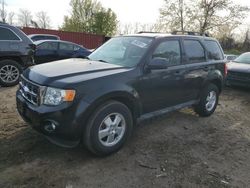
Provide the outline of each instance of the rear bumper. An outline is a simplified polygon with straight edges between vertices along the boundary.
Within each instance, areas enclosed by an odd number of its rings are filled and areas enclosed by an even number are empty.
[[[57,106],[51,106],[53,107],[43,105],[39,106],[35,106],[24,99],[19,90],[16,94],[16,99],[17,109],[19,113],[23,119],[25,121],[34,129],[45,136],[49,140],[54,143],[60,146],[67,147],[75,147],[81,141],[82,133],[84,125],[83,126],[84,113],[90,104],[81,102],[81,106],[79,109],[77,103],[73,104],[64,104]]]

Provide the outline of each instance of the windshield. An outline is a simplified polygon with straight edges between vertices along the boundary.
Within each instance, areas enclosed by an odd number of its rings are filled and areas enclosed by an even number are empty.
[[[132,67],[138,64],[141,59],[145,53],[153,39],[152,38],[144,37],[115,37],[117,38],[112,38],[99,48],[89,55],[89,59],[92,60],[105,62],[113,64],[120,65],[126,67]]]
[[[250,64],[250,53],[245,53],[243,54],[242,54],[234,60],[234,62],[241,63]]]

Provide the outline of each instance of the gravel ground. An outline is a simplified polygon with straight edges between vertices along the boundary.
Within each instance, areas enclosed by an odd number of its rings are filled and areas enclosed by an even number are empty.
[[[15,92],[17,87],[11,88],[0,88],[0,187],[34,187],[38,188],[51,187],[64,187],[68,188],[93,187],[173,187],[249,187],[250,183],[250,118],[249,114],[250,108],[250,90],[235,88],[226,88],[223,92],[216,112],[210,118],[200,118],[190,109],[185,109],[143,122],[137,126],[131,139],[119,152],[105,158],[97,158],[88,153],[84,148],[66,149],[58,147],[50,143],[43,137],[26,125],[16,112],[15,103]]]

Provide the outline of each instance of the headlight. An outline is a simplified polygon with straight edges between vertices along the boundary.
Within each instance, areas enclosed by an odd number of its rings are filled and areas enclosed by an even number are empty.
[[[52,106],[58,105],[64,102],[64,101],[68,101],[69,102],[74,100],[75,94],[75,90],[64,90],[55,88],[47,87],[44,98],[43,103],[47,105],[54,105]]]

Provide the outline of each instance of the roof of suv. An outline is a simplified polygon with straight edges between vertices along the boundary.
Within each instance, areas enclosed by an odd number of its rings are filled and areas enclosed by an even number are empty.
[[[151,37],[156,38],[176,36],[181,37],[192,37],[203,38],[207,38],[212,39],[212,37],[209,37],[205,35],[199,35],[185,34],[181,34],[165,33],[149,32],[140,32],[136,34],[126,35],[127,36],[138,36]]]

